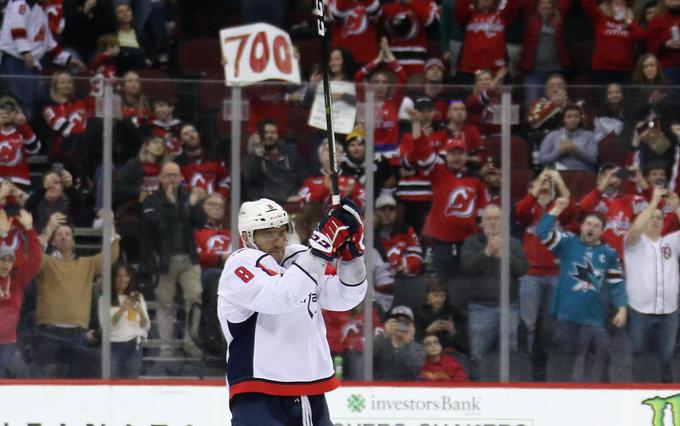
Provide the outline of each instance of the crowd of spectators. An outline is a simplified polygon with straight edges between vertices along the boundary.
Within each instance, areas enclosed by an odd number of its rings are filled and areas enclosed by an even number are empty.
[[[22,375],[72,377],[95,376],[101,323],[111,321],[114,375],[136,377],[143,371],[144,340],[158,335],[159,359],[201,357],[209,348],[211,305],[221,266],[232,250],[228,216],[232,177],[227,166],[232,142],[242,146],[242,200],[266,197],[283,204],[294,217],[296,238],[305,243],[330,197],[330,155],[325,133],[305,124],[320,90],[321,65],[327,65],[332,84],[353,89],[331,94],[334,101],[357,114],[351,131],[337,135],[341,193],[363,209],[369,196],[375,200],[374,280],[375,376],[384,380],[462,381],[487,379],[489,359],[499,356],[501,247],[507,238],[510,246],[509,337],[513,360],[526,361],[530,380],[550,380],[558,363],[572,380],[635,380],[636,359],[647,352],[657,353],[661,379],[671,382],[678,324],[680,198],[680,120],[677,97],[680,74],[680,0],[652,0],[640,5],[622,0],[474,0],[331,0],[326,2],[332,47],[327,64],[319,63],[312,2],[265,2],[271,7],[254,7],[255,1],[190,3],[184,0],[8,0],[0,29],[0,205],[0,319],[0,377]],[[179,52],[192,41],[215,39],[219,27],[265,21],[290,31],[303,84],[255,85],[244,89],[247,123],[242,141],[231,141],[221,121],[228,120],[228,91],[220,91],[219,107],[202,104],[201,80],[183,68]],[[117,78],[113,137],[115,240],[111,306],[104,306],[96,279],[102,269],[102,257],[78,254],[76,229],[102,227],[102,96],[110,78]],[[364,315],[360,306],[351,312],[326,314],[331,352],[343,361],[345,378],[361,378]],[[512,123],[512,181],[500,180],[500,101],[507,89],[520,111],[520,123]],[[368,90],[374,95],[374,127],[368,136],[363,114]],[[193,78],[191,86],[165,85],[143,79],[147,76]],[[502,186],[511,186],[512,206],[500,206]],[[366,142],[373,140],[373,168],[365,169]],[[512,235],[500,233],[503,214],[511,215]],[[375,176],[375,191],[365,192],[367,172]],[[221,65],[219,52],[207,76]],[[202,304],[203,318],[191,314]]]

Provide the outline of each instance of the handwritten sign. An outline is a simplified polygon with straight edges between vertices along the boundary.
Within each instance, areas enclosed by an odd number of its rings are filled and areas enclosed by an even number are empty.
[[[239,85],[243,86],[266,80],[283,80],[298,84],[301,82],[299,65],[293,54],[293,47],[288,33],[272,25],[261,23],[228,28],[220,31],[220,41],[223,57],[225,61],[224,71],[227,86]]]

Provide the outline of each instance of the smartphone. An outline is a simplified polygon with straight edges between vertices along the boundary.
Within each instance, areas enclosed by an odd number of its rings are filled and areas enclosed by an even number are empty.
[[[56,173],[60,174],[64,171],[64,167],[63,163],[53,163],[52,168],[52,170]]]
[[[409,325],[407,322],[403,321],[399,321],[397,325],[397,330],[401,332],[407,332],[409,329]]]
[[[630,172],[627,168],[623,167],[622,167],[617,170],[616,175],[621,179],[628,179],[630,176]]]
[[[655,183],[657,187],[663,188],[667,188],[667,181],[664,179],[658,179]]]

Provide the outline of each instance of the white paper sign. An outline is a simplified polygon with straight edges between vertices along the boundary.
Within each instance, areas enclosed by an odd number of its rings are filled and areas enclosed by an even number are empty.
[[[223,57],[226,63],[224,67],[226,86],[253,84],[260,81],[275,79],[300,84],[301,80],[300,75],[299,65],[293,54],[293,47],[288,33],[274,26],[263,23],[253,24],[228,28],[220,31],[220,43]]]
[[[356,97],[356,87],[354,83],[341,81],[330,81],[330,87],[331,95],[337,95],[335,100],[332,101],[333,113],[333,132],[341,134],[348,134],[353,130],[357,114]],[[323,130],[327,129],[323,91],[323,84],[319,82],[309,117],[308,122],[309,126]],[[346,98],[353,98],[354,102],[348,103]]]

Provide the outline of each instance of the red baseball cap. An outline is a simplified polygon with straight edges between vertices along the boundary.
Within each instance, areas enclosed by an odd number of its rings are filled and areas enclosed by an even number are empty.
[[[428,69],[433,66],[437,66],[441,68],[443,70],[445,70],[445,66],[444,64],[439,58],[433,57],[428,60],[425,64],[425,70],[429,70]]]
[[[466,142],[465,141],[465,140],[458,138],[451,138],[446,141],[444,145],[444,152],[448,152],[455,149],[460,149],[467,153],[468,149]]]

